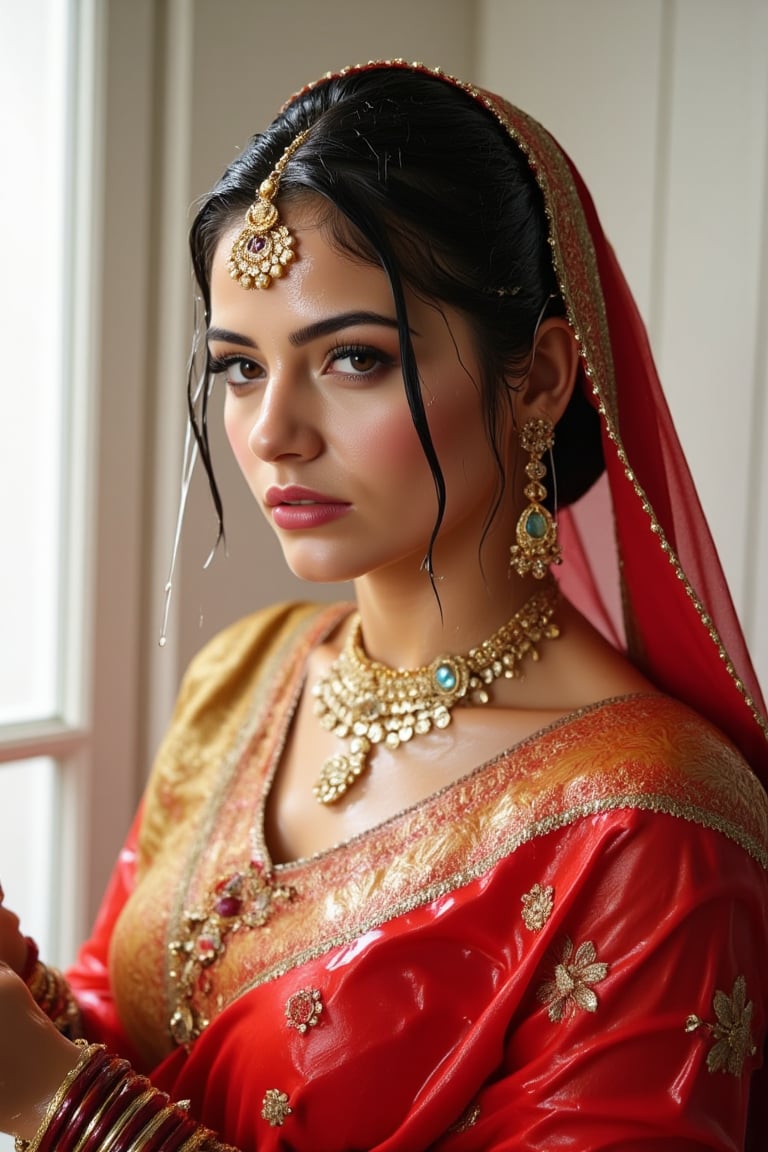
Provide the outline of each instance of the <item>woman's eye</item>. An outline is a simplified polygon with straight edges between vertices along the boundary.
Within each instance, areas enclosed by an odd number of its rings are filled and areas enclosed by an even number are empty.
[[[335,350],[330,361],[335,372],[346,375],[370,375],[385,362],[385,358],[382,354],[371,348],[362,347],[348,347]]]
[[[249,384],[260,379],[263,374],[262,366],[256,362],[245,358],[233,358],[224,360],[212,360],[210,364],[210,372],[224,376],[227,385],[236,387]]]

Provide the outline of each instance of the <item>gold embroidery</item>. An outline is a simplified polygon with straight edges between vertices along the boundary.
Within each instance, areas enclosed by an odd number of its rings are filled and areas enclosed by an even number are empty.
[[[288,1103],[288,1094],[277,1089],[268,1089],[263,1099],[261,1114],[263,1119],[267,1121],[272,1127],[282,1126],[286,1118],[292,1111]]]
[[[476,1103],[472,1103],[468,1107],[454,1123],[447,1129],[448,1133],[460,1133],[465,1131],[474,1126],[477,1122],[480,1116],[481,1112],[480,1106]]]
[[[212,985],[205,972],[225,953],[230,935],[242,930],[263,927],[273,914],[275,901],[292,901],[296,890],[289,886],[276,884],[272,873],[266,870],[260,861],[251,861],[246,871],[233,873],[216,885],[206,908],[194,908],[184,914],[179,938],[170,941],[168,947],[174,964],[169,974],[176,984],[176,1002],[170,1021],[170,1032],[177,1045],[190,1044],[207,1026],[209,1021],[197,1010],[193,1000],[197,992],[209,993]]]
[[[683,706],[661,696],[634,696],[590,706],[553,725],[424,803],[365,835],[360,840],[307,861],[277,867],[276,871],[300,882],[303,899],[289,919],[283,913],[279,923],[296,942],[294,950],[279,936],[263,937],[264,948],[252,976],[239,982],[239,992],[262,985],[386,922],[465,886],[531,841],[598,814],[626,808],[663,814],[719,831],[749,851],[764,867],[768,865],[766,809],[760,784],[718,734]],[[746,786],[734,791],[738,779]],[[435,859],[442,863],[436,876]]]
[[[574,951],[572,940],[566,939],[562,951],[561,958],[555,969],[554,979],[543,984],[536,995],[539,1001],[548,1006],[548,1016],[552,1022],[559,1022],[567,1015],[571,1015],[578,1009],[595,1012],[598,1006],[598,998],[590,986],[604,980],[609,968],[606,963],[596,961],[596,949],[591,941],[584,942]]]
[[[304,988],[293,994],[286,1003],[285,1014],[288,1026],[294,1028],[302,1034],[306,1033],[308,1029],[316,1026],[323,1009],[320,990],[311,988]]]
[[[521,899],[523,906],[522,917],[526,927],[531,931],[538,932],[543,928],[553,911],[554,899],[554,888],[550,886],[543,888],[536,882],[529,892],[523,895]]]
[[[308,860],[273,867],[278,882],[297,886],[303,898],[284,904],[265,930],[230,935],[210,996],[195,996],[197,1007],[209,1019],[239,996],[403,914],[462,889],[529,844],[604,813],[630,809],[641,822],[643,811],[684,824],[715,830],[750,854],[763,868],[768,867],[768,811],[760,784],[725,739],[681,704],[660,695],[637,695],[589,706],[545,728],[424,802],[350,842]],[[162,760],[161,780],[169,787],[173,808],[162,806],[163,836],[148,852],[142,846],[139,883],[116,927],[113,948],[131,961],[119,965],[116,994],[133,1039],[149,1064],[166,1055],[166,1036],[156,1025],[174,1012],[177,988],[160,970],[169,939],[181,939],[183,908],[203,904],[215,881],[243,867],[242,848],[251,833],[253,798],[264,795],[264,771],[303,672],[304,657],[350,610],[343,606],[320,610],[301,606],[242,622],[214,644],[200,674],[193,675],[178,722],[186,747],[197,749],[187,774],[177,739]],[[241,728],[236,737],[214,705],[232,689]],[[156,813],[159,801],[154,785],[146,803]],[[168,891],[177,893],[169,920],[166,914]],[[179,756],[172,786],[164,768],[174,768]],[[247,717],[239,703],[244,697],[249,704]],[[179,806],[191,819],[175,818]]]
[[[755,1054],[756,1050],[751,1032],[751,1021],[754,1003],[746,1000],[746,980],[741,974],[735,980],[730,998],[725,992],[717,990],[713,998],[713,1008],[718,1022],[714,1024],[704,1021],[694,1014],[689,1016],[685,1023],[685,1031],[689,1033],[703,1027],[709,1030],[715,1042],[707,1057],[707,1066],[710,1072],[727,1072],[736,1077],[741,1075],[746,1056]]]

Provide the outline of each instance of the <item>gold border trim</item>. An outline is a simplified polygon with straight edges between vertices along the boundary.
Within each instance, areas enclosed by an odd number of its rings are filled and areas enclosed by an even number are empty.
[[[527,829],[512,836],[486,856],[469,867],[395,902],[384,912],[365,919],[328,939],[271,966],[242,986],[238,995],[242,995],[338,948],[350,944],[368,932],[429,903],[458,890],[479,879],[504,859],[534,840],[569,826],[584,818],[622,809],[652,812],[683,820],[720,833],[746,851],[764,870],[768,870],[768,849],[731,822],[693,804],[682,804],[666,795],[627,794],[619,797],[608,797],[572,807],[557,815],[533,822]]]
[[[302,680],[304,660],[313,647],[324,640],[350,611],[348,603],[328,606],[309,605],[309,612],[290,619],[288,628],[263,659],[253,687],[253,695],[247,718],[222,761],[222,769],[217,774],[211,795],[198,830],[185,847],[186,857],[178,876],[166,926],[164,945],[165,964],[164,995],[165,1019],[170,1020],[177,1005],[178,994],[177,981],[171,974],[174,964],[169,945],[180,936],[185,909],[190,903],[190,890],[205,853],[205,845],[210,842],[222,807],[229,795],[231,781],[239,771],[243,757],[256,755],[255,740],[259,744],[269,742],[265,758],[270,761],[284,725],[278,723],[277,730],[269,722],[270,714],[286,709]],[[264,863],[271,868],[271,861],[267,853]]]

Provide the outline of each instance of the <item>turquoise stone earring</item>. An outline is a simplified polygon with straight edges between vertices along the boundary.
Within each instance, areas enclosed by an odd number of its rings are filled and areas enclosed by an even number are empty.
[[[548,493],[542,482],[547,470],[540,457],[550,450],[554,442],[553,424],[548,419],[531,419],[525,423],[520,432],[520,446],[531,456],[524,469],[529,480],[523,491],[529,502],[519,517],[516,528],[516,543],[510,548],[510,566],[521,576],[531,573],[536,579],[543,579],[546,575],[550,565],[561,563],[561,550],[557,540],[557,527],[553,517],[543,503]]]

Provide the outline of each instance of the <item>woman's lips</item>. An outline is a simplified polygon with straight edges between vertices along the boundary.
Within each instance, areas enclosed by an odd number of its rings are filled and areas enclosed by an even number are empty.
[[[352,505],[330,496],[298,486],[289,486],[283,489],[272,485],[265,494],[265,502],[271,510],[273,522],[281,529],[290,530],[308,529],[322,526],[340,518],[348,512]]]

